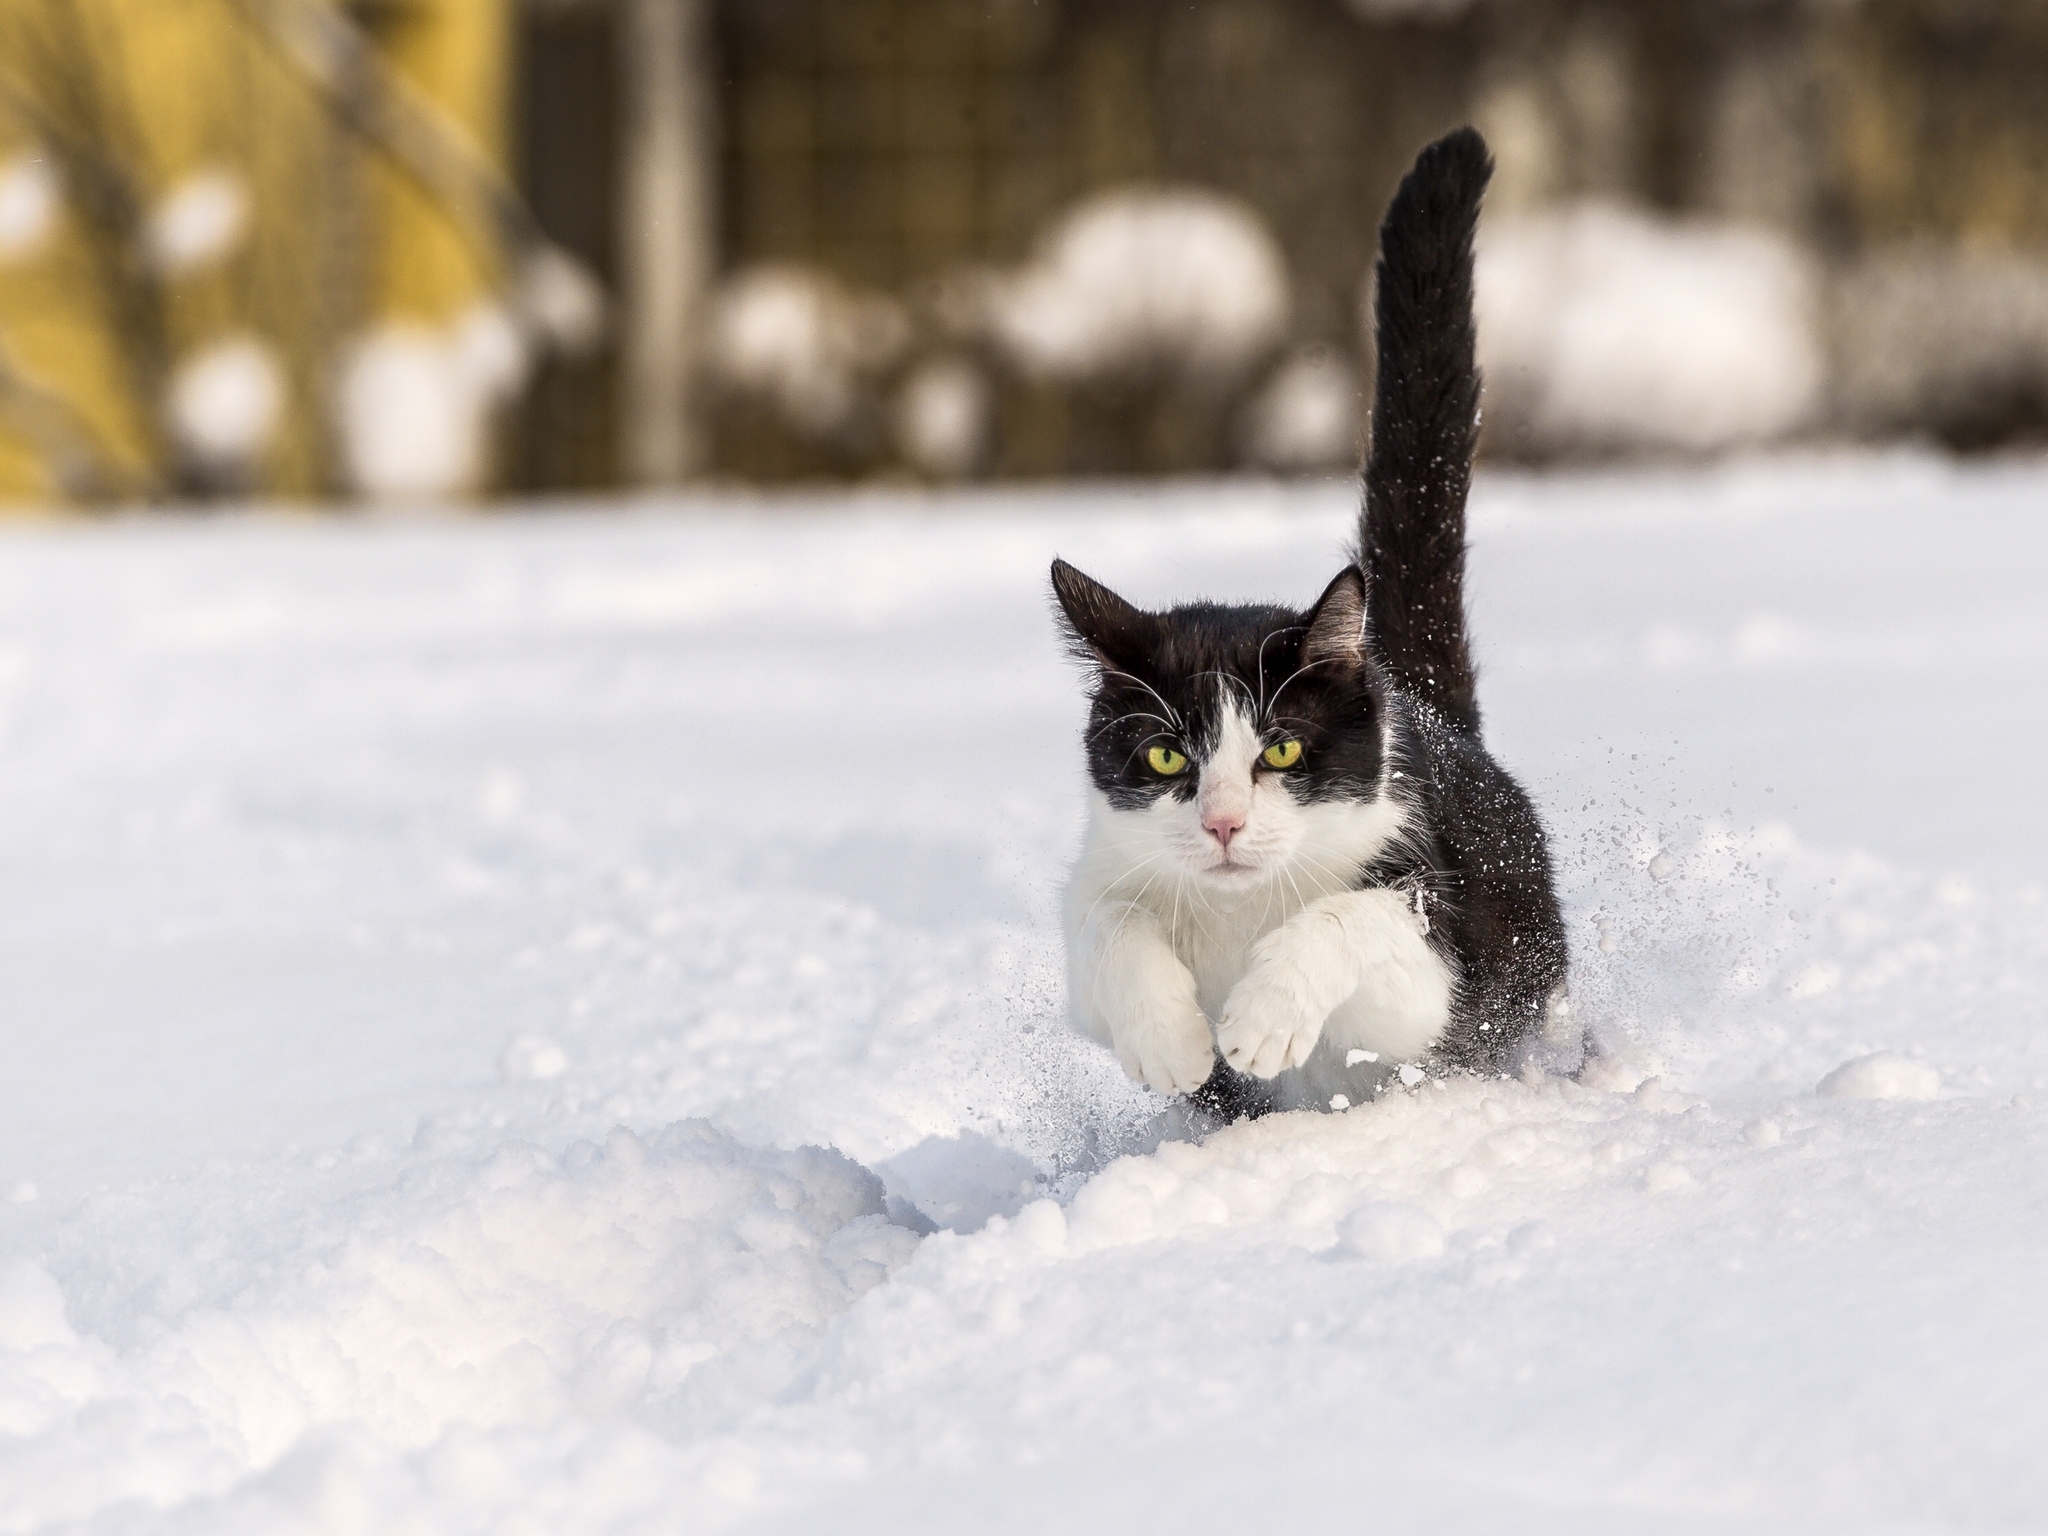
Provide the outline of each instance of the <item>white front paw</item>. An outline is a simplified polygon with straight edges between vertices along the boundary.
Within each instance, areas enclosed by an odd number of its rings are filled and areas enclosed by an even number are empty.
[[[1299,996],[1280,967],[1257,965],[1235,985],[1226,1001],[1217,1033],[1217,1046],[1226,1062],[1237,1071],[1263,1079],[1304,1063],[1320,1037],[1327,1016]]]
[[[1111,1031],[1117,1055],[1128,1074],[1164,1095],[1190,1094],[1207,1081],[1214,1067],[1214,1048],[1207,1016],[1190,1003],[1153,999],[1136,1003],[1125,1018],[1112,1021]]]

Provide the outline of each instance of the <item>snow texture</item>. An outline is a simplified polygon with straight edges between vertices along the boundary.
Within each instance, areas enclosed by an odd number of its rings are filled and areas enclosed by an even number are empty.
[[[56,223],[61,191],[58,177],[45,158],[36,154],[19,153],[0,166],[0,263],[30,257],[42,247]]]
[[[993,341],[1027,374],[1068,384],[1157,374],[1215,385],[1235,381],[1280,343],[1288,325],[1291,300],[1285,261],[1257,213],[1234,199],[1198,188],[1148,187],[1101,192],[1072,209],[1046,234],[1032,263],[989,284],[984,300]]]
[[[1810,257],[1787,238],[1759,228],[1664,220],[1622,205],[1591,202],[1543,213],[1483,223],[1475,277],[1481,357],[1488,384],[1487,416],[1495,440],[1520,453],[1718,450],[1790,437],[1813,423],[1823,401],[1826,370],[1816,305],[1817,281]]]
[[[708,500],[512,517],[25,524],[0,532],[0,1042],[0,1532],[1270,1530],[1800,1530],[2034,1528],[2048,1522],[2043,1458],[2048,1097],[2039,699],[2048,676],[2048,467],[1896,457],[1478,483],[1471,570],[1491,739],[1547,808],[1575,950],[1575,1008],[1599,1049],[1578,1079],[1396,1079],[1369,1101],[1195,1135],[1065,1024],[1055,910],[1081,820],[1080,691],[1048,622],[1044,567],[1057,550],[1146,604],[1194,594],[1304,599],[1328,579],[1355,508],[1348,485]]]

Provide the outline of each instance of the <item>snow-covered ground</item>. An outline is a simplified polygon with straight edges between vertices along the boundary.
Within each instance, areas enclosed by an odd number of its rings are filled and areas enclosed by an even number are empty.
[[[0,553],[0,1531],[393,1532],[1267,1530],[1920,1530],[2048,1525],[2048,895],[2040,766],[2048,740],[2048,465],[1954,468],[1908,457],[1756,464],[1711,472],[1481,481],[1474,513],[1474,599],[1492,741],[1549,810],[1568,893],[1578,1005],[1606,1052],[1582,1081],[1426,1083],[1356,1108],[1162,1141],[1156,1104],[1064,1028],[1053,905],[1080,811],[1079,688],[1053,642],[1042,581],[1056,551],[1137,598],[1312,596],[1334,570],[1352,494],[1263,484],[721,502],[365,524],[270,517],[10,528]]]

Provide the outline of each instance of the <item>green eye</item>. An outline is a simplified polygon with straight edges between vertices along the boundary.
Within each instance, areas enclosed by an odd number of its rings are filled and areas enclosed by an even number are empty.
[[[1284,770],[1293,767],[1301,760],[1302,744],[1298,739],[1290,739],[1268,746],[1262,755],[1264,763],[1271,768]]]
[[[1187,766],[1187,758],[1181,753],[1166,746],[1152,746],[1147,755],[1148,763],[1155,772],[1163,776],[1179,775]]]

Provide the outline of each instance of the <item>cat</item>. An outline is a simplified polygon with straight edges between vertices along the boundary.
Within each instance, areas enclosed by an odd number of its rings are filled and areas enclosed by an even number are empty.
[[[1160,613],[1142,611],[1060,559],[1051,577],[1067,640],[1094,684],[1085,745],[1091,788],[1086,836],[1063,902],[1071,1001],[1077,1026],[1113,1050],[1131,1077],[1226,1117],[1377,1091],[1398,1067],[1509,1072],[1564,1014],[1567,949],[1542,823],[1526,794],[1483,747],[1463,602],[1464,516],[1481,399],[1472,300],[1473,240],[1492,161],[1481,135],[1465,127],[1424,148],[1392,199],[1381,225],[1375,313],[1378,363],[1357,555],[1307,610],[1194,602]]]

